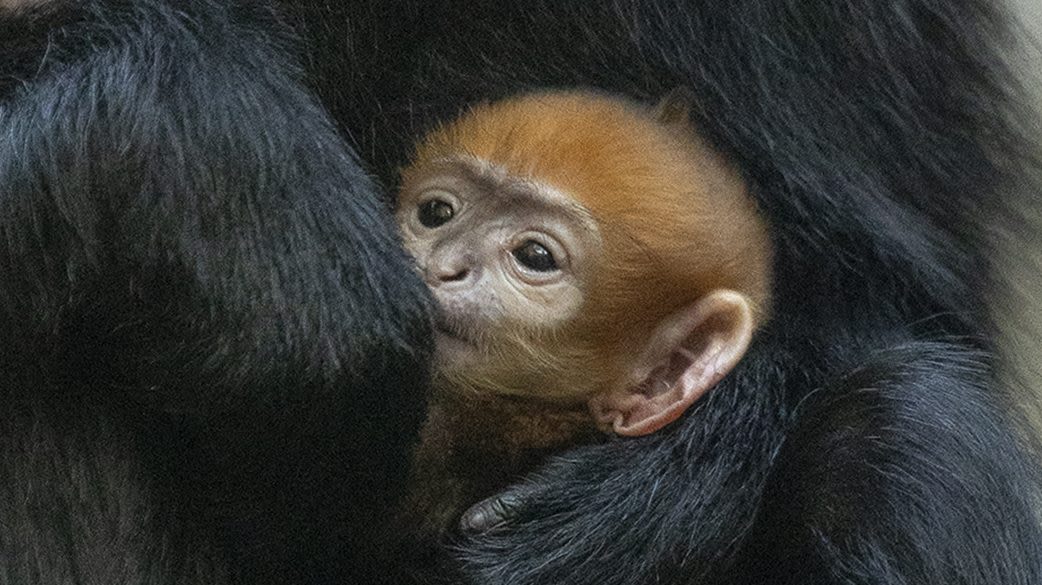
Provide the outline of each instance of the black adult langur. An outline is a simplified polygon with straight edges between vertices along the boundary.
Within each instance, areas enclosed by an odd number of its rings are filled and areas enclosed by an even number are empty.
[[[288,49],[286,32],[265,6],[250,2],[114,1],[7,2],[0,12],[0,584],[344,583],[365,574],[364,527],[379,524],[381,507],[401,490],[407,451],[421,421],[429,344],[427,296],[400,248],[390,214],[324,111],[304,86]]]
[[[390,185],[416,134],[468,105],[542,87],[592,87],[649,101],[682,84],[697,95],[696,123],[714,144],[742,168],[767,219],[776,249],[775,315],[735,370],[678,423],[654,435],[576,449],[548,462],[538,473],[503,494],[507,512],[487,531],[462,536],[451,548],[465,582],[527,584],[753,583],[1030,584],[1042,582],[1038,463],[1025,447],[1011,393],[994,381],[991,320],[984,295],[992,278],[985,227],[1005,204],[1001,194],[1030,163],[1015,117],[1016,93],[1003,61],[1011,27],[1001,5],[986,0],[792,1],[727,4],[675,0],[501,3],[404,0],[356,3],[338,8],[292,2],[312,50],[310,74],[326,105]]]
[[[286,2],[279,6],[304,36],[310,98],[277,18],[263,2],[6,0],[0,24],[0,378],[5,403],[0,416],[0,577],[12,583],[96,582],[338,582],[361,574],[361,524],[379,524],[380,500],[393,497],[417,417],[427,335],[423,291],[412,279],[358,163],[325,118],[324,107],[389,185],[419,132],[471,103],[544,87],[594,87],[649,101],[680,85],[694,89],[697,122],[707,138],[740,166],[769,223],[775,248],[776,315],[736,370],[682,419],[660,433],[566,452],[509,494],[515,506],[496,528],[462,537],[444,558],[462,582],[535,584],[1040,583],[1037,467],[1021,447],[1008,393],[992,381],[991,324],[982,296],[990,277],[983,228],[1023,159],[1000,49],[1008,31],[1002,11],[987,0],[787,1],[734,4],[672,0],[522,3],[397,0]]]

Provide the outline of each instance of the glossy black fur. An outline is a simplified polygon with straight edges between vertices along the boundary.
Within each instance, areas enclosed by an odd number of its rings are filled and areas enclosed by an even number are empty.
[[[0,23],[0,341],[5,391],[0,468],[0,563],[12,583],[57,581],[64,571],[136,582],[213,582],[230,570],[272,582],[337,580],[367,570],[351,545],[383,497],[391,497],[413,426],[423,353],[422,304],[356,161],[326,122],[325,111],[389,188],[416,135],[470,103],[532,88],[587,85],[651,101],[682,84],[698,95],[697,123],[742,168],[772,227],[777,252],[774,317],[739,368],[679,423],[653,436],[576,449],[549,462],[527,485],[534,495],[513,526],[459,542],[430,580],[523,584],[1034,584],[1042,582],[1038,468],[993,377],[984,291],[990,281],[985,226],[1004,204],[1000,196],[1021,161],[1023,144],[1007,118],[1009,78],[1000,58],[1007,23],[986,0],[683,2],[679,0],[479,2],[399,0],[284,2],[282,15],[302,34],[303,78],[291,63],[294,50],[269,12],[232,3],[134,1],[135,9],[98,0],[38,22],[24,19]],[[398,581],[388,573],[358,579]]]
[[[397,493],[420,418],[429,344],[426,291],[402,254],[386,207],[323,109],[303,86],[282,27],[268,10],[208,1],[135,2],[70,2],[53,13],[0,20],[0,567],[0,583],[340,583],[362,567],[364,528],[378,524],[380,507]]]

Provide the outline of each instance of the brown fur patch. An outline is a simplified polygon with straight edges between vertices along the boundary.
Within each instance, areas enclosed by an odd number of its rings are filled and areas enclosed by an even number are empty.
[[[435,397],[430,406],[427,421],[422,431],[420,445],[414,453],[407,499],[403,506],[400,522],[405,530],[422,536],[435,537],[445,533],[467,507],[515,481],[550,454],[569,445],[594,442],[604,437],[596,428],[586,408],[566,408],[556,404],[509,400],[494,396],[461,396],[451,392]]]

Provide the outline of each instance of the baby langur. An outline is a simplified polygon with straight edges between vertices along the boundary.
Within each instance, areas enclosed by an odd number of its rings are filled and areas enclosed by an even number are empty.
[[[437,338],[436,387],[428,420],[415,456],[413,481],[406,514],[428,534],[442,534],[465,507],[498,490],[551,451],[613,433],[629,437],[652,433],[672,422],[735,367],[767,312],[771,253],[767,230],[737,173],[699,139],[689,120],[687,101],[676,91],[655,109],[601,94],[565,91],[529,94],[474,108],[459,119],[432,132],[419,144],[414,161],[403,172],[397,215],[403,239],[441,307]]]

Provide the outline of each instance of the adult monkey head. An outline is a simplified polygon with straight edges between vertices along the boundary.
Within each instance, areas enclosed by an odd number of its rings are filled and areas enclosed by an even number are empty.
[[[414,162],[404,172],[397,214],[405,242],[442,307],[439,340],[440,386],[452,392],[530,398],[567,406],[586,403],[600,428],[631,436],[653,433],[678,417],[739,361],[764,314],[768,296],[770,251],[766,229],[736,172],[699,140],[688,121],[685,97],[675,92],[654,110],[617,98],[582,92],[548,92],[531,94],[475,108],[460,119],[433,132],[419,146]]]

